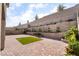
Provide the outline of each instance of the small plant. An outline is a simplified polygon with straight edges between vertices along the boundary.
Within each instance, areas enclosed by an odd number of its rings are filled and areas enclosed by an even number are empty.
[[[67,48],[66,46],[66,52],[67,54],[65,55],[72,55],[73,54],[73,50],[68,46]]]
[[[51,32],[50,28],[48,28],[48,32]]]
[[[24,30],[24,35],[26,32],[26,30]]]
[[[79,42],[77,41],[75,42],[74,43],[69,45],[69,47],[72,51],[73,52],[69,52],[74,55],[75,54],[77,56],[79,56]]]
[[[42,32],[41,28],[39,28],[39,32]]]
[[[20,30],[17,28],[15,28],[15,30]]]
[[[56,32],[61,32],[60,29],[60,27],[57,27]]]
[[[37,32],[32,35],[34,35],[38,37],[41,37],[43,35],[41,33]]]

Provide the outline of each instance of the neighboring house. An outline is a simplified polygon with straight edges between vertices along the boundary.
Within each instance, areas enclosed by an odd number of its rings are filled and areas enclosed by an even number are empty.
[[[77,12],[79,9],[79,5],[76,5],[76,6],[66,9],[60,12],[57,12],[53,14],[51,14],[39,19],[32,22],[30,24],[31,27],[29,28],[33,29],[33,28],[37,30],[39,29],[37,28],[41,28],[43,30],[47,30],[45,29],[52,28],[50,29],[54,31],[55,29],[56,31],[56,27],[60,27],[61,32],[62,31],[64,31],[69,30],[67,29],[71,27],[70,26],[76,25],[77,21],[76,23],[77,19]]]
[[[79,17],[78,17],[79,15],[78,14],[79,14],[79,4],[75,5],[75,6],[67,9],[65,9],[63,11],[61,11],[45,16],[46,17],[41,18],[32,22],[29,25],[30,25],[30,28],[28,28],[30,31],[34,31],[34,32],[40,32],[42,35],[46,37],[49,37],[49,38],[56,38],[56,39],[61,39],[63,37],[65,31],[66,32],[68,29],[73,26],[76,26],[77,27],[79,22]],[[49,29],[51,30],[49,31]],[[40,31],[41,30],[41,31]],[[51,33],[50,33],[51,32]]]
[[[27,28],[23,28],[23,25],[19,26],[11,27],[6,27],[5,31],[6,30],[5,34],[6,32],[6,35],[10,35],[17,34],[23,34]]]
[[[62,11],[61,11],[51,14],[39,19],[36,14],[36,19],[35,17],[36,21],[35,19],[34,21],[29,23],[29,24],[24,24],[16,27],[16,28],[21,29],[28,29],[29,31],[33,31],[40,32],[44,35],[47,31],[48,34],[49,32],[57,34],[57,35],[52,34],[54,35],[47,34],[44,36],[51,36],[52,38],[55,37],[60,36],[60,34],[58,36],[58,33],[61,33],[65,32],[72,26],[77,26],[77,23],[79,23],[77,13],[78,15],[79,8],[79,4],[78,4],[73,7],[66,9],[65,9]],[[62,33],[61,37],[64,35]],[[30,27],[27,26],[29,25]]]

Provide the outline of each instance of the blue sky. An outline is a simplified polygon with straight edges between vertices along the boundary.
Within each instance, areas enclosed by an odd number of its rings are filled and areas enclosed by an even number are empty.
[[[19,23],[23,24],[27,23],[27,20],[31,21],[30,22],[34,20],[36,19],[34,19],[36,14],[37,14],[39,18],[41,18],[47,15],[57,12],[57,8],[59,4],[60,3],[45,3],[47,4],[43,3],[38,3],[36,4],[32,3],[34,4],[30,3],[31,4],[27,3],[11,3],[9,7],[8,9],[7,7],[7,11],[6,15],[7,13],[6,22],[6,26],[9,27],[17,26]],[[66,7],[64,8],[69,8],[75,5],[77,4],[73,4],[65,3],[67,4],[64,3],[62,4]]]

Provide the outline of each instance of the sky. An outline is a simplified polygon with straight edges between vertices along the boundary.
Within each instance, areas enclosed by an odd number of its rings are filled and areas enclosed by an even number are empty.
[[[30,23],[31,22],[35,20],[36,13],[38,16],[38,18],[41,18],[50,14],[57,12],[57,8],[59,4],[60,3],[10,3],[9,8],[7,8],[6,13],[6,27],[9,27],[18,26],[19,23],[23,24],[27,23],[27,21],[28,19]],[[69,8],[74,6],[77,4],[70,3],[72,4],[68,3],[65,3],[67,4],[63,3],[63,6],[65,6],[65,8]]]

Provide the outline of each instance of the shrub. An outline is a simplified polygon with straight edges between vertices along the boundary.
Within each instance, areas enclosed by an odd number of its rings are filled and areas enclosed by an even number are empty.
[[[69,47],[71,51],[69,53],[73,54],[74,55],[79,56],[79,42],[78,41],[74,42],[74,43],[69,45]],[[69,50],[68,49],[68,51],[69,51]]]
[[[68,47],[66,47],[66,51],[69,56],[70,54],[73,55],[79,55],[79,41],[77,41],[77,36],[78,34],[77,33],[78,31],[76,27],[71,27],[65,34],[65,38],[68,42]]]
[[[65,38],[68,42],[70,44],[74,43],[76,40],[77,32],[78,32],[76,27],[71,27],[65,34],[64,38],[65,36]]]
[[[66,46],[66,52],[67,54],[65,55],[72,55],[73,54],[73,50],[68,46],[67,48]]]
[[[38,32],[34,33],[33,35],[40,37],[42,36],[42,34]]]

